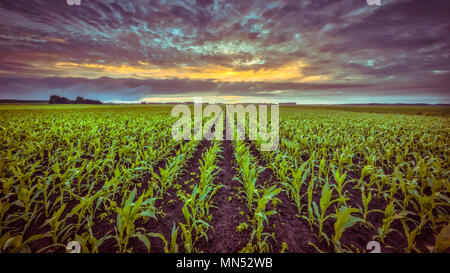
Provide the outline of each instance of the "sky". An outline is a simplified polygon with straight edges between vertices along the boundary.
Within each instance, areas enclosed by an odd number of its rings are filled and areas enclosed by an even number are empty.
[[[1,0],[0,5],[0,99],[48,99],[52,94],[74,98],[78,96],[110,102],[175,102],[192,101],[194,97],[203,97],[204,102],[244,103],[253,102],[296,102],[300,104],[383,103],[450,103],[450,0],[381,0],[381,5],[369,5],[367,0],[234,0],[146,1],[80,0],[80,5],[68,5],[74,0]]]

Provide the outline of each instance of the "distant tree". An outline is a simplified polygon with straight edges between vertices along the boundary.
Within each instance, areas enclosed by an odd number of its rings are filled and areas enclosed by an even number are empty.
[[[49,100],[49,104],[102,104],[102,102],[98,100],[96,100],[84,99],[83,97],[79,96],[74,100],[70,100],[64,97],[61,97],[56,95],[52,95]]]
[[[75,101],[76,104],[83,104],[85,100],[84,99],[83,97],[79,96],[78,95]]]
[[[49,103],[52,104],[70,104],[71,102],[71,100],[67,99],[68,98],[58,96],[56,95],[52,95],[49,100]]]
[[[51,97],[50,95],[49,104],[57,104],[59,102],[59,98],[61,97],[54,95],[52,95]]]

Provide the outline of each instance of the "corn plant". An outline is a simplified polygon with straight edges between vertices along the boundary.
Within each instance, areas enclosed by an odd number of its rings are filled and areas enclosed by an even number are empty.
[[[204,238],[208,241],[207,230],[213,227],[207,223],[209,216],[209,210],[211,198],[221,186],[219,185],[210,185],[207,187],[202,189],[195,185],[192,192],[185,202],[182,211],[185,220],[185,224],[179,223],[182,230],[182,238],[184,241],[185,250],[190,253],[194,251],[194,245],[199,239]]]
[[[314,175],[314,168],[311,168],[311,178],[308,185],[307,192],[307,196],[308,200],[307,209],[308,214],[307,216],[303,215],[301,215],[302,218],[308,221],[309,224],[312,229],[315,219],[314,212],[313,199],[312,201],[314,191],[314,187],[316,179],[316,177]],[[312,161],[313,166],[314,165],[314,161]]]
[[[414,226],[416,227],[411,230],[409,228],[407,219],[403,218],[404,219],[400,219],[401,222],[404,230],[408,245],[407,246],[404,250],[406,253],[410,253],[412,251],[410,250],[415,250],[416,252],[420,252],[416,247],[416,240],[418,233],[419,235],[420,227],[418,226]]]
[[[258,176],[264,169],[259,166],[255,166],[255,164],[252,164],[253,159],[252,159],[250,154],[247,153],[244,157],[240,158],[238,162],[240,163],[239,167],[239,171],[240,177],[234,177],[233,179],[239,181],[243,186],[247,201],[247,205],[250,211],[253,211],[253,201],[257,193],[257,189],[256,184]],[[237,153],[236,156],[237,158]]]
[[[334,226],[335,233],[332,238],[333,244],[334,242],[334,247],[336,252],[343,252],[344,250],[343,246],[341,245],[340,240],[345,230],[353,226],[357,223],[363,221],[362,219],[352,215],[352,213],[359,213],[359,210],[355,208],[350,208],[342,205],[339,209],[340,210],[336,209],[336,215],[335,213],[336,220]]]
[[[178,245],[176,241],[177,240],[178,232],[178,226],[177,229],[175,224],[176,223],[174,223],[171,234],[171,239],[170,248],[165,252],[172,253],[178,253],[179,251]]]
[[[290,168],[290,172],[292,177],[289,182],[284,182],[283,184],[284,186],[287,190],[288,195],[295,203],[296,204],[299,215],[301,215],[302,209],[301,200],[302,196],[300,192],[302,186],[306,181],[307,177],[309,173],[309,168],[306,168],[308,164],[308,160],[307,162],[305,162],[299,167],[294,170],[293,168]]]
[[[111,231],[108,231],[102,238],[98,239],[94,236],[92,230],[91,226],[93,221],[91,216],[89,216],[87,220],[88,224],[88,233],[85,233],[81,235],[77,234],[75,234],[74,240],[80,243],[82,253],[98,253],[100,247],[105,241],[114,237],[110,235]]]
[[[319,229],[319,240],[324,235],[322,231],[323,229],[323,225],[326,220],[334,216],[332,215],[326,215],[326,212],[330,205],[334,204],[333,203],[338,201],[338,199],[332,200],[331,201],[333,190],[329,185],[327,182],[322,188],[321,197],[319,202],[320,208],[320,212],[316,202],[312,202],[313,206],[315,215],[318,223]]]
[[[72,224],[65,224],[67,217],[67,216],[63,218],[61,216],[64,211],[66,207],[66,204],[65,204],[53,213],[51,218],[46,220],[42,225],[41,228],[46,225],[50,225],[52,233],[52,237],[53,243],[57,244],[59,240],[63,242],[65,242],[70,235],[71,231],[74,227]]]
[[[24,212],[19,217],[25,221],[24,232],[26,231],[29,226],[31,222],[35,217],[36,213],[39,209],[35,201],[39,194],[37,190],[38,185],[36,185],[30,188],[29,190],[27,187],[20,187],[17,195],[18,199],[15,203],[15,204],[23,207],[24,208]]]
[[[370,213],[375,212],[379,212],[384,213],[384,211],[378,210],[377,209],[369,210],[369,205],[372,199],[372,193],[369,189],[367,196],[365,193],[365,190],[363,186],[361,189],[361,197],[363,205],[362,209],[360,206],[360,211],[362,212],[363,218],[362,223],[367,226],[371,228],[374,228],[373,224],[368,221],[367,220],[367,215]]]
[[[336,182],[336,184],[333,184],[333,186],[336,190],[339,196],[339,204],[345,204],[348,199],[346,195],[346,192],[344,192],[344,187],[348,182],[349,181],[345,182],[345,180],[347,176],[346,174],[340,174],[339,170],[333,170],[333,176]]]
[[[185,219],[185,224],[179,223],[182,230],[182,238],[184,242],[185,251],[189,253],[194,252],[194,245],[196,241],[203,237],[207,239],[207,231],[211,226],[201,218],[197,201],[198,188],[199,187],[195,186],[191,195],[186,201],[182,209],[182,212]]]
[[[52,236],[48,233],[36,234],[24,240],[23,236],[19,234],[14,236],[9,232],[7,232],[0,237],[0,253],[4,252],[11,253],[31,253],[30,244],[33,242],[41,239],[47,237]],[[49,247],[44,247],[36,252],[40,252]]]
[[[220,146],[217,145],[219,144],[215,144],[210,147],[206,153],[202,154],[202,158],[200,161],[200,168],[199,166],[200,174],[200,188],[203,188],[213,183],[214,178],[218,173],[220,170],[216,164],[216,161],[218,157],[218,153],[222,150],[220,150]]]
[[[71,192],[69,193],[81,202],[78,205],[74,207],[68,215],[68,217],[70,217],[74,215],[77,215],[77,229],[81,228],[80,227],[81,221],[86,214],[87,211],[91,217],[94,215],[94,201],[96,200],[103,195],[105,195],[105,191],[100,191],[93,195],[88,195],[84,197],[77,196],[77,195]]]
[[[268,224],[268,217],[276,214],[277,213],[275,209],[267,211],[266,208],[269,202],[276,203],[281,201],[275,197],[282,191],[274,185],[268,188],[262,189],[257,195],[257,205],[254,216],[253,220],[256,227],[252,232],[251,241],[255,237],[257,241],[257,245],[260,252],[270,252],[270,246],[268,240],[272,235],[268,233],[263,233],[264,227],[264,223]]]
[[[378,230],[378,234],[373,238],[378,238],[384,243],[386,236],[390,233],[394,231],[401,234],[398,230],[393,229],[390,227],[392,223],[396,220],[402,219],[410,213],[406,211],[402,211],[398,213],[396,213],[395,208],[394,201],[391,201],[387,207],[385,209],[384,213],[385,215],[382,226]]]
[[[284,184],[289,180],[290,170],[290,166],[289,168],[290,163],[287,159],[286,155],[281,153],[279,153],[272,157],[271,161],[269,165],[269,168],[273,170],[276,178],[279,181]]]
[[[119,252],[128,252],[128,247],[129,239],[134,237],[141,241],[147,248],[150,252],[150,242],[147,236],[162,238],[164,237],[158,233],[145,233],[145,229],[136,229],[135,225],[135,221],[141,217],[147,216],[147,213],[142,213],[141,207],[145,205],[144,200],[145,195],[143,193],[135,202],[134,200],[136,196],[136,188],[129,194],[122,207],[116,209],[117,214],[116,225],[115,229],[117,234],[112,237],[116,239],[119,248]]]
[[[5,216],[6,212],[11,208],[12,204],[10,203],[5,202],[0,199],[0,234],[2,234],[2,230],[6,228],[7,228],[8,225],[10,221],[7,221],[6,217]]]
[[[440,232],[436,237],[435,239],[435,243],[434,247],[430,248],[433,249],[431,250],[437,253],[442,253],[446,251],[446,250],[450,248],[450,224],[448,224],[442,228]]]
[[[159,174],[155,173],[152,169],[153,180],[154,179],[159,182],[162,192],[165,192],[172,184],[174,180],[179,172],[182,165],[183,160],[183,156],[184,155],[180,154],[178,156],[171,158],[168,159],[169,164],[164,169],[162,168],[159,169]]]

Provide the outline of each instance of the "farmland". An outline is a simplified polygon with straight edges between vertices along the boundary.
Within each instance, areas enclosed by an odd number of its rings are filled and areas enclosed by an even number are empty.
[[[79,241],[83,252],[365,252],[369,241],[380,242],[382,252],[446,252],[450,244],[450,184],[449,180],[450,132],[450,113],[448,107],[374,107],[370,106],[346,107],[280,107],[280,143],[277,151],[261,151],[259,140],[210,141],[206,140],[172,140],[171,127],[176,119],[170,116],[171,107],[162,105],[2,105],[0,113],[0,252],[65,252],[69,241]]]

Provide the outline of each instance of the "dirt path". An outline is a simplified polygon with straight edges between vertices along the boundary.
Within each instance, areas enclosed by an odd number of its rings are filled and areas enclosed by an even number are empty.
[[[249,241],[251,232],[250,227],[246,230],[239,232],[235,230],[239,224],[247,221],[248,210],[244,201],[238,198],[238,193],[239,181],[232,180],[235,175],[235,170],[233,166],[234,157],[233,153],[234,149],[231,141],[222,141],[222,151],[220,161],[218,164],[221,170],[217,180],[225,186],[218,190],[213,199],[214,203],[218,208],[212,210],[212,219],[211,224],[215,230],[208,233],[209,240],[199,247],[205,252],[234,253],[239,252]]]

